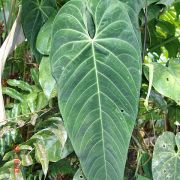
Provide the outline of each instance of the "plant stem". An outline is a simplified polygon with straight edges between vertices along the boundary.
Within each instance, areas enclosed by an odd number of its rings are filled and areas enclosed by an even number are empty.
[[[147,4],[147,0],[146,1],[146,3],[144,13],[145,17],[144,15],[145,21],[145,29],[144,34],[145,32],[144,36],[143,49],[143,56],[142,54],[143,61],[144,63],[145,54],[146,50],[146,46],[147,34],[147,21],[148,13]]]

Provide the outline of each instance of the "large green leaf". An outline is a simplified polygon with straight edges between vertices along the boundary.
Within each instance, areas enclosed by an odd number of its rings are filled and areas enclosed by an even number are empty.
[[[179,153],[180,145],[180,133],[177,133],[176,137],[172,132],[166,132],[158,138],[156,142],[155,148],[153,154],[152,167],[153,179],[156,180],[166,180],[164,179],[173,180],[179,180],[180,178],[180,172],[179,174],[180,168],[180,151]]]
[[[51,53],[51,61],[53,74],[58,84],[59,103],[62,115],[64,119],[66,128],[74,148],[80,160],[84,172],[87,178],[93,180],[100,179],[105,180],[110,179],[115,180],[123,178],[124,170],[129,142],[137,114],[139,96],[139,92],[141,81],[141,52],[139,34],[135,31],[126,8],[125,4],[116,0],[72,0],[62,8],[56,17],[54,22]]]
[[[56,12],[56,0],[22,0],[22,22],[23,28],[25,35],[29,42],[31,47],[35,54],[36,56],[38,53],[38,51],[36,49],[36,40],[38,33],[40,29],[50,16]]]

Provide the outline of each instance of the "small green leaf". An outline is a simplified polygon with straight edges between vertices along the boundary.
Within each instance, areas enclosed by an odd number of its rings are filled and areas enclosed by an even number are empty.
[[[48,101],[46,96],[45,96],[44,92],[40,92],[39,94],[38,92],[37,103],[36,110],[38,111],[44,108],[48,105]]]
[[[7,161],[13,158],[14,154],[14,152],[12,151],[8,152],[3,156],[3,161]]]
[[[31,146],[27,145],[20,145],[20,150],[27,150],[32,151],[33,149]]]
[[[34,68],[30,70],[31,74],[31,77],[34,82],[38,87],[39,83],[39,71],[35,68]]]
[[[58,129],[52,129],[52,131],[57,137],[61,143],[63,149],[67,140],[67,133],[64,127],[63,123],[60,124],[57,124]]]
[[[43,142],[42,141],[38,141],[40,142],[34,143],[35,149],[35,155],[37,160],[42,166],[42,167],[45,177],[47,174],[49,162],[45,146]]]
[[[153,179],[156,180],[163,180],[167,179],[172,180],[176,180],[180,179],[180,137],[180,133],[177,133],[176,137],[172,132],[165,132],[157,139],[154,150],[153,155],[152,163],[152,167]]]
[[[48,20],[43,26],[40,30],[40,33],[39,31],[38,36],[36,41],[36,45],[37,49],[40,53],[44,55],[48,55],[50,54],[51,40],[52,27],[55,16],[56,15],[52,15]]]
[[[0,166],[0,172],[5,171],[10,168],[14,167],[14,160],[10,161],[9,161],[5,163],[1,168]]]
[[[21,108],[20,104],[14,104],[12,111],[12,118],[16,118],[14,119],[17,120],[19,119],[17,118],[20,114],[21,112]]]
[[[29,108],[32,113],[36,111],[36,107],[37,107],[36,101],[38,97],[38,93],[36,92],[34,92],[30,94],[25,97],[28,104]]]
[[[30,154],[23,154],[21,157],[21,161],[23,166],[29,166],[33,164],[33,160]]]
[[[31,120],[28,122],[30,123],[34,126],[35,126],[37,119],[39,115],[35,113],[35,115],[34,113],[31,117]]]
[[[7,146],[12,146],[13,140],[12,139],[11,132],[7,132],[5,136],[5,141]]]
[[[7,82],[10,86],[17,87],[24,91],[27,91],[32,92],[33,89],[32,89],[31,85],[30,85],[26,82],[19,80],[14,79],[12,80],[9,79]]]
[[[64,128],[65,127],[62,127],[58,129],[52,128],[45,129],[40,131],[31,137],[30,141],[34,140],[39,141],[39,140],[43,140],[45,149],[46,151],[48,160],[52,162],[55,162],[61,159],[62,157],[62,151],[67,140],[67,134]],[[52,150],[53,148],[53,152]]]
[[[52,97],[53,89],[54,91],[56,83],[51,73],[51,70],[50,61],[49,57],[43,57],[40,64],[39,71],[39,81],[42,88],[48,100]]]
[[[4,139],[0,137],[0,155],[3,156],[5,152],[5,143]]]
[[[31,112],[30,111],[28,104],[27,99],[23,99],[25,100],[21,103],[21,111],[24,116],[25,117],[29,117],[29,115],[27,115]]]
[[[14,89],[12,88],[7,87],[3,87],[2,90],[3,94],[5,94],[9,96],[14,99],[19,100],[21,103],[23,100],[23,95]]]

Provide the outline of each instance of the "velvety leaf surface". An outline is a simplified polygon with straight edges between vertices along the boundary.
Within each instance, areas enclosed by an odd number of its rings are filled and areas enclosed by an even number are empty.
[[[140,35],[131,22],[127,9],[127,5],[117,0],[72,0],[62,8],[56,17],[54,22],[51,53],[51,61],[53,74],[58,84],[59,104],[66,128],[74,148],[80,160],[83,171],[88,179],[99,180],[115,180],[123,178],[124,168],[126,161],[127,152],[131,135],[137,114],[140,85],[141,83],[141,56]]]
[[[172,132],[166,132],[158,138],[156,142],[155,148],[153,154],[152,167],[153,179],[156,180],[162,180],[166,179],[171,180],[179,180],[180,178],[179,170],[180,164],[180,151],[179,153],[180,145],[180,133],[177,133],[176,137]]]

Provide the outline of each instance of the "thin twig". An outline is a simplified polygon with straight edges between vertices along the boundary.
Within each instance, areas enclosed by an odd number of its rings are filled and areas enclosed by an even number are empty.
[[[146,49],[147,33],[147,20],[148,22],[147,18],[148,14],[147,4],[147,0],[146,1],[144,13],[145,15],[144,19],[145,17],[145,29],[144,34],[145,32],[144,37],[143,50],[142,59],[143,57],[143,63],[144,61]]]

